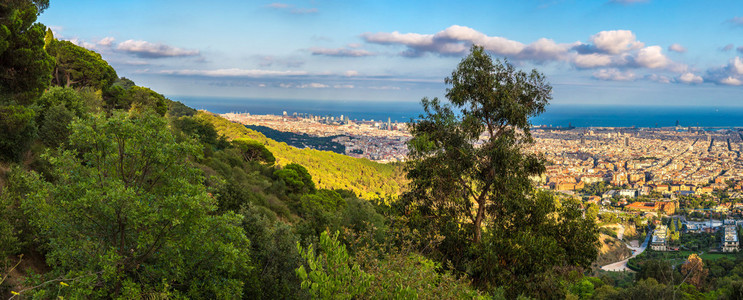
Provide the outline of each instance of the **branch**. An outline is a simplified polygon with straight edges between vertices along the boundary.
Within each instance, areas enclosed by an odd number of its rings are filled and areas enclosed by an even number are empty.
[[[103,270],[98,272],[92,273],[86,275],[82,275],[74,278],[59,278],[50,280],[42,283],[38,285],[20,290],[14,294],[8,299],[14,299],[15,297],[20,295],[27,291],[29,291],[40,287],[53,282],[60,282],[64,281],[73,282],[85,277],[102,274]]]
[[[0,284],[2,284],[7,278],[10,272],[12,272],[22,261],[23,254],[22,253],[19,257],[19,261],[12,267],[6,272],[5,276],[2,277],[2,279],[0,279]]]

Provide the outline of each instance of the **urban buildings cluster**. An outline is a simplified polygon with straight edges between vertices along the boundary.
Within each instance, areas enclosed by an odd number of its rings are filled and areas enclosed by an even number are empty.
[[[547,163],[546,172],[536,180],[542,189],[550,189],[582,198],[586,205],[597,204],[603,212],[616,213],[622,211],[650,218],[663,215],[670,216],[682,213],[699,212],[706,216],[712,213],[729,213],[743,210],[743,135],[739,130],[723,129],[715,130],[677,127],[663,128],[545,128],[535,127],[532,131],[535,142],[526,151],[542,155]],[[405,161],[407,153],[407,142],[410,138],[404,123],[373,120],[351,120],[346,116],[318,116],[307,114],[257,115],[229,113],[221,115],[231,121],[247,125],[262,125],[280,131],[300,133],[321,137],[334,136],[333,140],[346,146],[346,155],[384,162]],[[688,232],[703,232],[724,230],[720,243],[720,250],[726,252],[739,250],[736,227],[719,222],[701,223],[684,219],[684,230]],[[649,240],[650,248],[660,251],[668,251],[668,227],[659,225]],[[678,198],[683,196],[700,197],[716,202],[712,208],[683,207]],[[602,183],[609,189],[597,195],[586,194],[585,187]],[[722,201],[714,191],[724,191],[728,199],[742,199],[739,201]],[[743,222],[734,218],[733,222]]]
[[[738,131],[725,129],[714,131],[706,131],[691,129],[664,128],[660,129],[610,128],[597,128],[593,129],[545,130],[536,129],[532,131],[536,141],[529,151],[543,154],[548,163],[547,170],[540,180],[543,187],[563,191],[579,190],[592,183],[605,182],[614,186],[621,186],[627,189],[622,196],[646,195],[652,192],[667,193],[675,193],[680,195],[699,194],[709,194],[716,189],[727,189],[729,183],[736,183],[735,188],[742,189],[739,183],[743,177],[743,160],[740,156],[743,145],[743,138]]]
[[[319,116],[301,113],[287,114],[285,111],[283,115],[252,115],[248,113],[230,113],[221,115],[228,120],[246,125],[259,125],[286,132],[303,133],[313,136],[324,137],[335,136],[334,141],[346,146],[346,155],[381,162],[404,161],[408,152],[406,143],[410,138],[404,123],[393,122],[389,117],[386,121],[376,120],[352,120],[347,116]]]

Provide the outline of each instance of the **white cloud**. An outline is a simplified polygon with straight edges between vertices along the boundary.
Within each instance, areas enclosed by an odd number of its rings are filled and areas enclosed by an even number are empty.
[[[593,53],[591,54],[578,54],[573,57],[572,61],[577,67],[582,68],[591,68],[609,66],[612,62],[612,56],[604,54]]]
[[[139,57],[146,58],[182,57],[193,56],[199,56],[199,50],[188,50],[158,43],[152,43],[140,40],[137,41],[133,40],[128,40],[121,43],[119,43],[116,49],[123,52],[135,55]]]
[[[704,77],[704,81],[727,85],[740,85],[743,81],[743,59],[740,57],[735,57],[728,62],[728,64],[720,67],[708,69]]]
[[[307,84],[302,84],[297,86],[297,88],[328,88],[329,86],[325,84],[317,83],[311,83]]]
[[[652,74],[645,76],[646,79],[657,82],[662,83],[666,83],[666,84],[671,82],[671,80],[669,77],[662,75],[655,74]]]
[[[489,36],[474,29],[465,26],[454,25],[434,34],[403,33],[397,32],[364,33],[360,36],[368,43],[387,45],[402,45],[408,47],[402,54],[406,56],[415,57],[428,53],[444,55],[461,55],[467,52],[472,44],[480,45],[486,50],[494,54],[538,61],[555,60],[564,59],[569,50],[576,44],[559,44],[550,39],[542,38],[528,45],[499,36]]]
[[[352,89],[356,86],[348,84],[343,84],[345,85],[334,85],[333,88],[340,89]]]
[[[636,79],[636,75],[631,71],[621,71],[617,69],[602,69],[593,73],[593,77],[601,80],[620,81],[631,81]]]
[[[668,47],[668,51],[670,51],[680,53],[684,53],[688,50],[686,48],[679,44],[675,43]]]
[[[678,81],[684,83],[690,84],[692,83],[696,84],[701,83],[703,82],[703,78],[690,72],[687,72],[678,77]]]
[[[504,56],[517,60],[526,60],[538,63],[547,62],[566,62],[579,69],[604,69],[594,73],[594,78],[605,80],[631,80],[644,79],[667,83],[680,81],[671,79],[672,76],[679,76],[690,71],[686,64],[676,62],[667,57],[662,47],[655,45],[647,45],[639,40],[631,30],[611,30],[599,32],[589,37],[588,42],[559,43],[547,38],[541,38],[529,44],[496,36],[489,36],[469,27],[454,25],[434,34],[389,32],[365,33],[360,36],[368,43],[395,46],[403,46],[404,50],[399,54],[410,57],[418,57],[428,53],[442,55],[465,55],[472,44],[480,45],[487,51],[495,55]],[[675,75],[639,75],[631,70],[648,69],[675,73]],[[679,44],[672,44],[669,51],[682,52],[687,50]],[[699,80],[695,77],[692,82]]]
[[[571,44],[557,44],[552,40],[544,38],[541,38],[536,41],[524,47],[519,56],[520,58],[529,59],[540,61],[545,60],[561,60],[565,58],[569,50],[579,43]]]
[[[344,71],[344,76],[349,77],[358,76],[359,74],[359,72],[354,70],[349,70],[345,72]]]
[[[107,47],[112,45],[115,40],[115,38],[111,37],[106,37],[97,42],[98,45]]]
[[[628,30],[614,30],[610,31],[602,31],[591,37],[590,40],[595,46],[598,49],[610,54],[617,54],[631,50],[642,48],[644,44],[636,40],[635,34]]]
[[[374,55],[374,53],[361,49],[356,49],[336,48],[330,49],[332,48],[310,48],[312,55],[319,55],[341,57],[357,57],[370,56]]]
[[[731,85],[738,86],[743,84],[743,81],[740,79],[730,76],[721,80],[720,83],[727,85]]]
[[[96,45],[79,39],[77,38],[71,38],[73,39],[69,39],[68,41],[78,46],[91,50],[95,50],[96,46]]]
[[[669,65],[670,61],[662,52],[662,48],[659,46],[650,46],[642,49],[638,51],[635,61],[639,66],[647,68],[654,69],[665,67]]]
[[[183,69],[185,70],[164,70],[159,72],[160,74],[173,75],[197,76],[218,77],[254,77],[277,76],[293,76],[308,75],[308,73],[304,71],[277,71],[271,70],[249,69],[244,69],[233,68],[229,69],[203,70]]]

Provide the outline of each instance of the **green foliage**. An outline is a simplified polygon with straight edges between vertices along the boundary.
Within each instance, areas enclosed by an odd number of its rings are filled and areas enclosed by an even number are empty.
[[[248,204],[240,210],[240,214],[244,216],[243,227],[251,243],[250,251],[253,262],[256,267],[255,272],[257,279],[256,285],[246,285],[243,297],[247,299],[301,299],[308,297],[300,287],[301,282],[294,272],[295,268],[303,262],[297,250],[296,245],[298,238],[292,231],[291,226],[276,220],[270,211],[267,212],[252,204]]]
[[[339,224],[340,211],[347,205],[345,199],[341,198],[339,194],[331,190],[322,189],[312,194],[306,194],[301,197],[300,202],[301,206],[299,210],[305,221],[298,227],[298,232],[304,236],[318,236],[322,232],[328,228],[337,228]]]
[[[297,248],[301,256],[306,262],[307,268],[303,265],[296,269],[296,273],[302,281],[301,285],[303,289],[307,289],[314,299],[352,299],[366,293],[374,278],[360,269],[358,265],[354,264],[345,247],[338,240],[338,231],[331,237],[325,230],[320,236],[318,251],[317,255],[312,245],[305,248],[297,242]]]
[[[406,254],[393,252],[387,254],[381,259],[372,260],[369,264],[364,267],[365,271],[373,276],[374,280],[365,296],[359,298],[376,299],[488,299],[469,286],[466,280],[459,280],[449,273],[440,273],[441,266],[419,254],[415,253]]]
[[[79,291],[91,297],[128,296],[158,291],[166,285],[181,296],[229,299],[242,294],[244,274],[248,269],[248,242],[239,224],[241,219],[233,214],[213,215],[216,206],[203,187],[199,171],[189,166],[184,158],[197,154],[197,147],[187,143],[177,143],[167,128],[165,119],[149,114],[129,114],[115,113],[110,119],[100,116],[73,122],[70,143],[71,150],[45,155],[53,167],[53,182],[40,182],[41,188],[35,189],[22,205],[32,224],[39,231],[48,251],[47,262],[60,274],[97,274],[94,282]]]
[[[274,176],[286,184],[289,192],[297,194],[313,193],[316,189],[312,178],[307,169],[300,165],[295,163],[287,165],[280,169],[274,172]]]
[[[176,118],[186,116],[190,117],[196,115],[197,111],[194,109],[189,107],[178,101],[168,101],[168,116]]]
[[[600,196],[607,191],[611,190],[612,189],[610,185],[605,182],[601,181],[597,182],[586,185],[583,189],[579,191],[581,193],[591,195]]]
[[[44,39],[46,28],[43,24],[35,23],[38,13],[48,6],[48,0],[29,1],[25,0],[13,0],[0,2],[0,104],[16,103],[25,105],[30,104],[49,86],[54,60],[44,49]]]
[[[38,106],[40,111],[38,121],[41,122],[44,117],[44,110],[48,109],[54,106],[61,105],[78,117],[82,117],[87,112],[87,108],[86,104],[78,91],[68,87],[52,87],[43,94],[36,103]]]
[[[37,130],[35,121],[35,114],[32,109],[18,105],[10,105],[4,106],[0,105],[0,161],[19,161],[30,147],[37,134]]]
[[[243,158],[247,161],[254,161],[264,163],[268,165],[273,165],[276,160],[273,154],[261,143],[257,141],[241,138],[232,141],[232,145],[241,151],[243,155]]]
[[[305,133],[282,132],[265,126],[255,125],[246,125],[247,128],[254,130],[263,134],[268,138],[279,142],[283,142],[289,145],[300,149],[305,147],[324,151],[330,151],[341,154],[345,154],[345,146],[332,140],[339,136],[329,136],[321,137],[311,136]]]
[[[148,88],[136,86],[130,86],[125,77],[122,84],[114,84],[108,87],[103,90],[103,98],[107,111],[120,110],[132,110],[140,112],[148,110],[152,110],[161,116],[164,116],[168,110],[169,102],[164,96]]]
[[[55,39],[48,33],[47,40],[48,42],[45,47],[48,53],[55,58],[56,62],[53,74],[52,84],[59,86],[72,87],[90,87],[96,90],[105,90],[112,85],[117,78],[116,72],[106,61],[102,59],[101,55],[95,52],[76,45],[68,41],[60,41]]]
[[[187,116],[182,116],[172,120],[173,127],[187,135],[196,139],[205,145],[220,148],[225,148],[226,141],[223,141],[218,135],[213,125],[201,119]]]
[[[637,278],[638,280],[649,279],[651,278],[661,283],[666,284],[673,282],[674,275],[674,271],[671,264],[667,261],[663,260],[657,260],[649,260],[643,263],[640,267],[641,267],[640,272],[638,272]]]
[[[522,207],[514,208],[509,216],[499,224],[510,224],[500,228],[496,227],[487,231],[482,242],[473,248],[474,256],[472,266],[475,280],[481,280],[481,284],[487,286],[503,286],[508,294],[514,296],[529,290],[529,295],[541,298],[561,292],[555,281],[561,277],[554,272],[556,267],[563,268],[573,266],[588,268],[598,253],[598,230],[592,220],[582,218],[578,202],[567,200],[558,206],[554,198],[546,193],[539,193],[534,197],[518,205]]]
[[[164,96],[148,88],[135,86],[127,90],[125,98],[127,98],[126,102],[130,103],[132,109],[140,112],[148,110],[152,110],[161,116],[164,116],[168,107],[167,102]]]
[[[357,198],[354,196],[346,199],[345,209],[342,214],[340,222],[342,227],[350,229],[356,232],[374,232],[375,234],[374,238],[379,241],[383,240],[386,236],[386,226],[384,217],[377,212],[374,207],[369,201]]]
[[[529,291],[531,295],[543,297],[559,292],[559,276],[555,276],[554,268],[588,267],[597,255],[598,232],[593,219],[583,219],[579,203],[569,200],[559,203],[550,194],[534,192],[530,177],[544,171],[543,160],[538,156],[525,153],[521,148],[532,142],[528,118],[542,113],[551,95],[551,87],[535,69],[530,73],[518,71],[510,64],[492,60],[481,47],[473,46],[470,54],[464,58],[446,82],[452,85],[446,92],[451,105],[443,104],[436,98],[421,100],[425,112],[418,121],[407,124],[413,137],[409,143],[410,154],[406,167],[411,184],[410,190],[403,195],[403,213],[412,216],[412,226],[427,235],[442,234],[445,238],[437,249],[441,258],[452,262],[454,268],[473,275],[473,279],[484,288],[504,287],[509,297],[516,297],[520,292]]]
[[[57,105],[47,109],[45,112],[45,117],[39,129],[39,137],[44,144],[49,147],[54,148],[60,145],[65,141],[66,141],[70,133],[70,130],[68,126],[75,116],[75,115],[62,105]]]

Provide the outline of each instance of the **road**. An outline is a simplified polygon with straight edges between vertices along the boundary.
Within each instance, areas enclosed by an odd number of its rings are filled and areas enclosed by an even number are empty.
[[[648,245],[650,239],[653,234],[649,233],[646,238],[644,242],[638,247],[634,247],[627,245],[633,252],[632,256],[624,260],[614,263],[607,265],[601,267],[602,270],[609,271],[624,271],[631,270],[626,266],[629,259],[633,258],[645,251]]]

